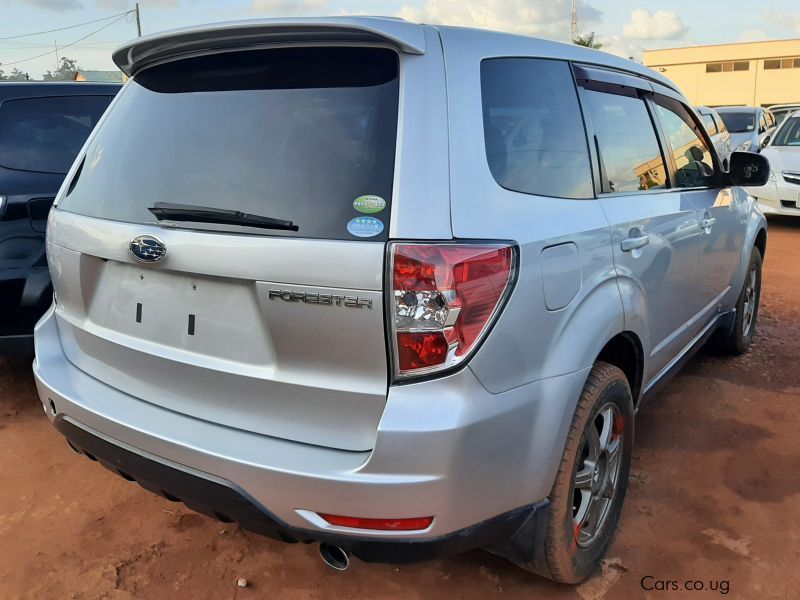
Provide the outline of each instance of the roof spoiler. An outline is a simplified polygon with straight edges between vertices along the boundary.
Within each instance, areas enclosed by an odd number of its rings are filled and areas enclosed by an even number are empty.
[[[300,42],[373,42],[388,43],[404,53],[425,54],[425,34],[422,26],[399,19],[376,17],[327,17],[323,18],[298,18],[247,20],[184,28],[155,34],[133,40],[116,49],[112,55],[114,62],[126,75],[131,76],[143,68],[158,62],[181,56],[198,54],[231,48]]]

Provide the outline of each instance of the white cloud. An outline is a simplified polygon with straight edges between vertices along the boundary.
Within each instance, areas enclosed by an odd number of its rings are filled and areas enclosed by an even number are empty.
[[[740,35],[738,41],[743,42],[761,41],[774,39],[764,31],[760,29],[752,29],[743,31]]]
[[[762,13],[762,18],[772,24],[792,29],[797,33],[800,34],[800,13],[791,13],[779,11],[772,8],[767,8]]]
[[[682,37],[688,30],[678,15],[674,11],[658,10],[653,13],[643,9],[636,9],[631,13],[630,20],[623,28],[624,36],[628,38],[635,39],[655,40],[660,39],[676,39]]]
[[[256,11],[273,15],[295,15],[312,12],[317,12],[324,9],[328,6],[328,0],[253,0],[252,7]]]
[[[602,44],[601,50],[625,58],[632,58],[637,61],[641,61],[642,49],[639,45],[617,35],[601,36],[597,40]]]
[[[404,5],[396,15],[409,21],[474,27],[516,33],[549,37],[566,40],[568,38],[570,17],[570,0],[426,0],[421,7]],[[587,30],[586,24],[599,22],[601,12],[589,4],[581,2],[579,6],[579,20],[582,30]]]
[[[42,9],[60,12],[61,11],[79,9],[83,8],[82,3],[78,0],[18,0],[19,2]]]

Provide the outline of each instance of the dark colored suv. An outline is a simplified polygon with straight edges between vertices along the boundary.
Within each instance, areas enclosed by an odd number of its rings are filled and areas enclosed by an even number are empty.
[[[88,136],[121,86],[117,84],[65,83],[25,83],[0,83],[0,354],[16,354],[33,353],[33,326],[51,303],[52,292],[45,254],[44,232],[48,213],[63,179]]]

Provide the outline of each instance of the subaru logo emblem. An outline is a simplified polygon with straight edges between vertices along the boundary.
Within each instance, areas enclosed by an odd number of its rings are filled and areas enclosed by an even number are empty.
[[[166,247],[163,241],[156,237],[151,235],[140,235],[133,238],[129,245],[129,250],[133,257],[139,261],[153,263],[161,261],[166,256]]]

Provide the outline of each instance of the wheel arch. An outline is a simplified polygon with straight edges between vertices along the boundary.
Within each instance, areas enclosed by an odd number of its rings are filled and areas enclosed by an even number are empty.
[[[754,242],[754,246],[759,249],[763,261],[765,257],[767,240],[767,233],[766,228],[762,227],[758,230]]]
[[[636,334],[630,331],[623,331],[610,339],[601,350],[596,360],[611,364],[622,370],[628,380],[634,402],[634,406],[638,405],[641,394],[644,372],[644,352],[641,342]]]

